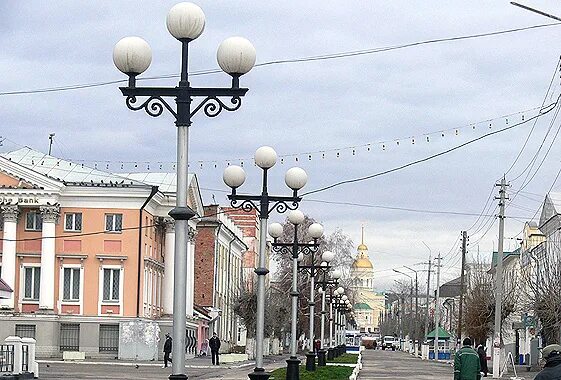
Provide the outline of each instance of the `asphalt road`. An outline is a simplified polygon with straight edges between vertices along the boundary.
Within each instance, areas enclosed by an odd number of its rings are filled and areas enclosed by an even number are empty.
[[[365,350],[363,353],[363,367],[358,378],[362,380],[395,379],[436,380],[449,380],[453,378],[453,368],[448,364],[423,361],[403,352],[398,351],[378,350]]]
[[[363,369],[360,373],[359,380],[377,380],[404,379],[427,380],[445,380],[453,379],[453,368],[452,364],[421,360],[403,352],[397,351],[367,350],[363,352]],[[533,379],[538,372],[526,372],[524,367],[517,367],[517,374],[519,378],[527,380]],[[512,369],[502,377],[508,379],[513,376]],[[492,364],[489,360],[489,367],[492,368]],[[487,378],[491,378],[490,374]]]

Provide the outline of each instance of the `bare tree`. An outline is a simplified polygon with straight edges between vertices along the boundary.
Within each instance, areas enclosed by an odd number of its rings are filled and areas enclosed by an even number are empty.
[[[528,314],[534,314],[538,321],[537,327],[545,344],[560,342],[561,318],[561,293],[560,289],[561,281],[561,246],[559,231],[548,237],[547,241],[543,242],[530,251],[525,258],[521,272],[522,273],[523,287],[522,297],[524,307]]]
[[[320,265],[321,255],[324,251],[329,250],[335,253],[335,258],[331,265],[341,270],[343,275],[340,282],[351,302],[354,303],[354,296],[350,289],[350,268],[353,261],[353,241],[338,228],[333,233],[318,240],[320,245],[318,251],[314,256],[315,265]],[[292,256],[285,253],[279,253],[273,251],[271,257],[277,263],[276,286],[286,296],[285,303],[289,305],[289,296],[292,284]],[[309,273],[299,272],[298,276],[299,304],[298,333],[307,332],[309,325],[310,282]],[[312,240],[307,234],[308,227],[316,220],[306,215],[303,223],[297,226],[298,242],[308,242]],[[283,225],[283,233],[277,241],[284,242],[291,242],[294,238],[294,225],[286,220]],[[320,336],[320,327],[321,295],[316,291],[314,301],[315,305],[315,330]],[[307,255],[302,262],[303,265],[310,265],[312,261],[311,255]],[[287,325],[290,320],[290,311],[283,315]],[[321,278],[322,274],[318,273],[316,279]]]
[[[492,334],[495,312],[495,283],[494,274],[489,271],[490,265],[479,257],[475,257],[469,266],[467,290],[465,295],[464,316],[465,330],[467,335],[473,338],[476,343],[484,343],[488,337]],[[501,320],[503,322],[515,311],[517,306],[518,288],[519,280],[514,272],[505,271],[503,278],[503,288]]]
[[[289,320],[286,315],[290,315],[290,304],[286,301],[286,297],[281,290],[271,286],[267,292],[266,298],[268,301],[265,311],[265,336],[283,339],[283,333],[287,330]],[[233,303],[233,309],[235,314],[242,318],[247,329],[247,338],[255,338],[256,326],[257,300],[256,287],[248,287],[244,285],[239,296]]]

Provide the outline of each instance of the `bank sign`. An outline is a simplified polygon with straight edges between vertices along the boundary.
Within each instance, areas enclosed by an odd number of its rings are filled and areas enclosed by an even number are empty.
[[[4,196],[0,195],[0,205],[8,205],[6,204],[15,205],[44,205],[56,203],[52,199],[42,198],[31,196]]]

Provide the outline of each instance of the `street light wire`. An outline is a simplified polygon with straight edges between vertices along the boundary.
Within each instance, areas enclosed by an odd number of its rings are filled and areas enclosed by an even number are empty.
[[[535,119],[531,129],[530,130],[523,145],[512,163],[505,173],[505,176],[507,176],[516,164],[521,156],[536,126],[538,119]],[[542,108],[546,102],[554,81],[557,76],[557,73],[560,68],[561,60],[561,56],[556,64],[554,71],[547,90],[542,103]]]
[[[525,120],[503,128],[501,129],[490,132],[453,147],[432,155],[380,172],[357,178],[337,182],[333,184],[314,190],[305,193],[301,196],[305,196],[325,191],[342,185],[364,181],[402,170],[409,167],[422,163],[447,154],[483,139],[502,132],[509,130],[533,120],[548,113],[555,108],[559,103],[560,98],[558,97],[556,101],[543,109],[536,115]]]
[[[303,199],[304,202],[310,202],[326,204],[349,206],[353,206],[365,208],[374,208],[390,210],[412,212],[418,213],[437,214],[449,215],[464,216],[476,216],[481,214],[466,212],[448,211],[440,210],[436,210],[418,209],[402,207],[394,206],[389,206],[369,204],[358,203],[350,202],[344,202],[332,201],[317,199],[307,199]],[[494,217],[494,214],[487,214],[483,216]],[[520,218],[524,218],[526,216],[516,216]],[[534,211],[533,210],[526,210],[528,211]]]
[[[523,27],[466,35],[425,40],[415,42],[376,48],[312,56],[303,57],[288,59],[280,59],[257,63],[254,67],[262,67],[282,64],[299,63],[328,60],[366,55],[425,45],[495,36],[561,25],[561,22],[554,23],[540,24]],[[77,90],[124,83],[128,83],[126,79],[80,84],[25,90],[8,91],[0,92],[0,96],[44,93]],[[165,74],[156,76],[142,78],[138,78],[137,81],[162,79],[178,78],[180,74]],[[196,76],[220,73],[221,69],[205,69],[190,73],[190,76]]]

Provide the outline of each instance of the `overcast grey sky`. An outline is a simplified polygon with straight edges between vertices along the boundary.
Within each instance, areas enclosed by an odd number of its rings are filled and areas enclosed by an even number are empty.
[[[425,45],[355,57],[258,67],[242,78],[242,85],[250,88],[239,111],[210,119],[198,114],[191,129],[190,161],[203,189],[226,189],[221,180],[224,160],[251,156],[258,146],[272,145],[280,155],[362,145],[371,142],[402,139],[382,150],[380,144],[365,148],[326,153],[325,160],[318,154],[287,159],[272,170],[271,192],[286,193],[282,178],[286,169],[297,164],[309,171],[308,191],[342,180],[379,172],[447,149],[489,131],[487,123],[477,124],[476,130],[466,128],[426,142],[425,134],[461,126],[540,106],[559,58],[561,25],[490,37]],[[358,50],[549,23],[553,21],[517,8],[505,1],[404,1],[291,1],[198,1],[207,18],[205,32],[191,45],[191,70],[217,69],[215,54],[219,42],[232,35],[241,35],[253,41],[259,62]],[[165,16],[175,1],[106,1],[86,2],[64,1],[4,1],[0,3],[0,92],[45,88],[123,79],[112,63],[112,46],[125,35],[139,35],[152,46],[153,61],[145,76],[178,73],[179,43],[166,32]],[[170,114],[154,119],[143,113],[127,110],[116,84],[72,91],[0,96],[1,135],[5,138],[3,151],[26,145],[47,152],[49,132],[56,133],[53,155],[96,162],[111,161],[111,170],[118,171],[120,161],[153,162],[175,161],[175,129]],[[338,201],[405,208],[480,214],[493,185],[514,161],[533,125],[528,123],[485,139],[437,159],[364,182],[342,186],[308,197],[317,200]],[[445,280],[457,273],[458,250],[452,248],[460,233],[474,224],[477,216],[438,214],[304,202],[301,209],[323,223],[328,233],[339,226],[359,244],[361,222],[366,226],[366,240],[376,271],[427,260],[428,244],[434,254],[453,252],[444,260]],[[559,143],[554,143],[538,173],[523,191],[539,194],[520,193],[507,211],[506,236],[511,237],[521,231],[525,217],[533,216],[559,169]],[[539,120],[521,156],[507,178],[513,179],[521,173],[537,150],[550,125],[552,113]],[[497,225],[481,238],[487,227],[470,229],[470,252],[489,253],[497,244]],[[193,86],[225,86],[230,82],[225,73],[192,77]],[[557,1],[527,0],[527,4],[561,16],[561,7]],[[258,191],[259,172],[246,164],[249,179],[242,191]],[[215,199],[225,205],[224,192],[203,190],[205,203]],[[546,103],[555,101],[560,91],[558,72]],[[391,272],[377,272],[379,287],[392,284]],[[556,121],[540,154],[539,164],[560,123]],[[511,193],[523,185],[524,175],[512,183]],[[506,126],[506,119],[495,120],[491,130]],[[142,82],[148,84],[175,85],[173,80]],[[196,161],[216,161],[217,167],[205,162],[202,171]],[[514,249],[516,242],[507,239],[504,247]],[[509,123],[522,119],[518,114]]]

